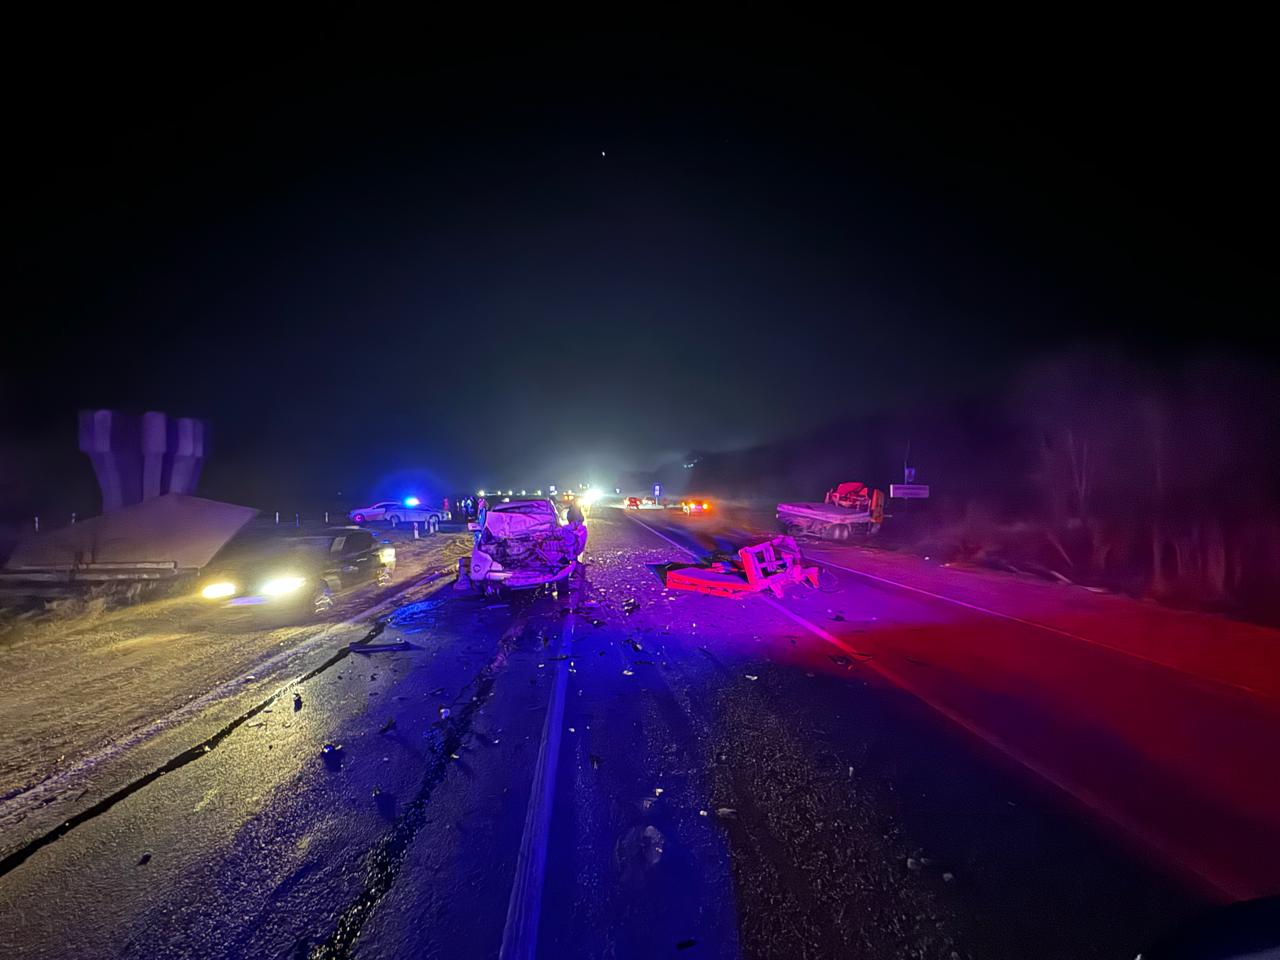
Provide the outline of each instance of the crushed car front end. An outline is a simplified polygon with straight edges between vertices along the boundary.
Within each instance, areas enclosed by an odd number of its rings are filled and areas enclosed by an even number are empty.
[[[500,504],[490,509],[480,530],[471,558],[470,577],[474,583],[515,590],[532,588],[563,580],[571,575],[577,564],[573,536],[565,537],[554,505],[545,500],[526,500]]]

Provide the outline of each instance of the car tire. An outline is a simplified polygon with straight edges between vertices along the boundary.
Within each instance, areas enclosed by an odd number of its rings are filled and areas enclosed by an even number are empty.
[[[328,583],[321,581],[314,589],[312,595],[312,612],[314,616],[322,616],[331,610],[334,603],[333,592]]]
[[[357,513],[352,516],[353,523],[354,521],[357,525],[363,523],[365,518],[362,513]]]
[[[399,515],[393,515],[387,518],[390,522],[393,527],[399,523],[400,519]]]

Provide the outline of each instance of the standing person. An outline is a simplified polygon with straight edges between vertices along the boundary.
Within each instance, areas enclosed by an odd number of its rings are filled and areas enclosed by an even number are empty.
[[[567,524],[561,532],[571,556],[580,562],[588,539],[588,533],[583,512],[576,503],[569,507],[566,513]]]
[[[445,514],[450,514],[450,500],[446,495],[442,502],[442,509]]]

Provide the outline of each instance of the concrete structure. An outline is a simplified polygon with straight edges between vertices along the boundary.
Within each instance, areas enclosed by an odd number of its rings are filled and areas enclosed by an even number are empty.
[[[79,448],[90,458],[101,489],[103,511],[108,512],[169,493],[191,494],[195,491],[204,457],[205,422],[194,418],[172,418],[161,412],[148,412],[139,416],[111,410],[87,410],[79,414]]]
[[[203,568],[224,545],[258,513],[254,508],[182,495],[161,495],[144,503],[124,506],[120,510],[41,534],[30,534],[14,547],[0,579],[69,579],[110,580],[157,579]]]

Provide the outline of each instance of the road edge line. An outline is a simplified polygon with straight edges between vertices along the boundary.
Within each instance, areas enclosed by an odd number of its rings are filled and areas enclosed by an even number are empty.
[[[984,607],[862,571],[819,557],[814,557],[815,562],[851,573],[858,576],[965,608],[997,618],[1014,622],[1128,657],[1199,681],[1229,688],[1271,703],[1274,699],[1261,691],[1221,678],[1191,672],[1163,661],[1153,659],[1134,652],[1055,627]]]
[[[922,693],[917,687],[877,661],[861,661],[862,666],[869,668],[940,715],[1073,799],[1102,819],[1123,831],[1147,847],[1166,862],[1177,865],[1183,872],[1196,880],[1206,891],[1228,900],[1247,899],[1251,894],[1222,877],[1214,876],[1214,871],[1190,864],[1160,839],[1129,818],[1112,809],[1091,791],[1059,777],[1000,738]],[[857,655],[858,651],[829,632],[783,606],[774,597],[761,597],[768,605],[817,637],[849,654]],[[631,519],[695,559],[701,559],[693,551],[636,518]]]
[[[239,727],[276,701],[291,689],[316,676],[350,653],[353,645],[367,644],[385,629],[385,621],[375,620],[363,638],[337,650],[317,667],[283,682],[269,695],[226,723],[210,736],[179,752],[158,766],[130,780],[93,803],[22,844],[6,852],[0,852],[0,878],[15,870],[39,850],[56,842],[80,825],[105,813],[158,778],[208,754]],[[165,720],[185,712],[192,716],[217,702],[225,702],[226,698],[209,699],[222,688],[234,688],[240,681],[233,678],[206,695],[181,707],[145,728],[136,742],[130,740],[123,749],[110,748],[82,761],[65,773],[67,777],[102,763],[107,758],[149,742],[156,735],[151,731]],[[422,579],[417,580],[354,617],[336,624],[328,625],[308,642],[316,644],[343,628],[357,625],[360,619],[384,608],[389,603],[413,588],[432,584],[444,577],[444,571],[434,571]],[[19,796],[35,800],[35,795],[29,791]],[[22,811],[5,811],[6,817]],[[42,781],[40,787],[52,781]]]
[[[551,817],[562,737],[568,672],[566,660],[556,660],[556,675],[543,727],[517,860],[498,960],[532,960],[536,957],[543,887],[545,878]],[[555,655],[559,656],[572,645],[576,623],[576,614],[570,612],[560,633]]]

